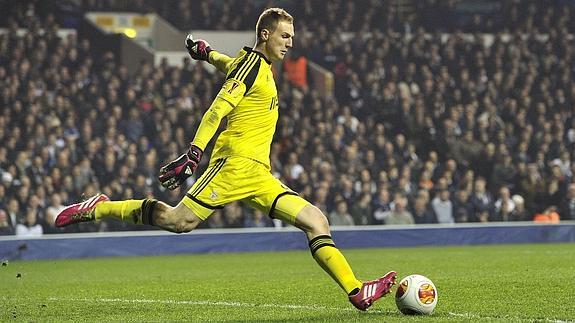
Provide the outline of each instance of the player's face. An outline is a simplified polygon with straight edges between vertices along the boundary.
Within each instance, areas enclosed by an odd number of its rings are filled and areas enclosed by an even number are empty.
[[[292,23],[280,20],[277,27],[274,32],[270,34],[268,39],[266,43],[266,51],[271,61],[275,61],[282,60],[285,56],[287,52],[293,45],[294,27]]]

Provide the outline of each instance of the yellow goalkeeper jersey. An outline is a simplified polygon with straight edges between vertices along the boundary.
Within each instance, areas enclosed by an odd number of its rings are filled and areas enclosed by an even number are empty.
[[[278,100],[277,91],[271,67],[271,62],[266,59],[264,55],[245,46],[228,66],[225,82],[212,105],[204,115],[193,142],[193,143],[203,150],[214,134],[222,118],[227,115],[227,128],[218,136],[212,155],[212,161],[222,158],[237,156],[249,158],[264,164],[270,169],[270,149],[278,118]]]

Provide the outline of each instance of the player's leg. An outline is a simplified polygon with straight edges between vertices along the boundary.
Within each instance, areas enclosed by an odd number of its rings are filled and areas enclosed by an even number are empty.
[[[160,201],[154,207],[146,224],[156,226],[168,231],[176,233],[186,233],[191,231],[197,227],[203,220],[185,205],[183,199],[177,206],[173,207],[166,204]]]
[[[278,196],[272,211],[274,216],[299,228],[306,233],[312,255],[316,261],[342,288],[348,294],[350,302],[358,309],[365,310],[376,300],[389,293],[396,280],[396,273],[392,271],[376,280],[363,282],[357,279],[346,259],[335,245],[330,233],[328,220],[320,210],[299,196],[289,195]]]
[[[95,221],[108,218],[116,219],[122,221],[138,224],[154,225],[168,231],[179,233],[192,231],[202,220],[181,202],[175,207],[154,199],[111,201],[105,194],[98,194],[83,202],[71,205],[67,207],[60,213],[56,219],[56,226],[61,227],[81,222]]]
[[[179,204],[173,207],[154,199],[112,201],[104,194],[98,194],[83,202],[67,206],[56,218],[56,226],[61,227],[81,222],[94,221],[109,218],[137,224],[153,225],[169,231],[179,233],[191,231],[203,220],[210,216],[215,208],[221,208],[221,205],[211,207],[201,201],[207,201],[209,197],[198,194],[208,194],[215,189],[222,190],[220,181],[228,179],[222,169],[226,162],[225,158],[214,162],[207,170],[194,184]]]
[[[104,202],[95,209],[95,218],[98,220],[106,218],[113,218],[137,224],[143,224],[155,226],[168,231],[176,233],[184,233],[189,232],[196,228],[203,220],[200,218],[181,201],[177,206],[173,207],[161,201],[153,199],[146,199],[142,200],[137,200],[115,201]]]
[[[336,246],[331,236],[328,220],[320,210],[301,197],[289,194],[278,197],[273,211],[272,216],[297,227],[303,231],[307,236],[311,253],[316,262],[336,281],[347,294],[352,293],[360,288],[362,284],[355,276],[351,268],[346,259]]]
[[[250,206],[268,213],[270,217],[279,219],[304,231],[307,236],[312,256],[316,261],[341,287],[347,293],[353,293],[360,289],[362,284],[355,276],[346,259],[336,247],[331,237],[328,220],[319,209],[292,191],[271,174],[268,169],[262,168],[257,172],[257,182],[260,188],[255,195],[248,199],[244,200]]]

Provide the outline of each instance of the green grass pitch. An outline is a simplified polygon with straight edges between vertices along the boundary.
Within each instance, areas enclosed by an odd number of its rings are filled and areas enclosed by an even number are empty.
[[[14,261],[0,268],[0,321],[88,321],[93,322],[126,321],[285,321],[364,322],[368,321],[389,322],[430,321],[472,322],[480,321],[523,322],[562,322],[575,320],[575,244],[522,245],[367,249],[342,250],[360,279],[372,279],[392,269],[397,270],[400,277],[416,272],[432,279],[438,288],[439,300],[435,313],[430,317],[405,317],[396,309],[393,296],[388,296],[375,303],[368,312],[360,312],[354,309],[340,289],[315,263],[307,251],[111,258],[35,261]]]

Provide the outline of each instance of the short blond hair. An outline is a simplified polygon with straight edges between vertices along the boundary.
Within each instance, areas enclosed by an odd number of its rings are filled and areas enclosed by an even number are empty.
[[[278,25],[279,21],[285,21],[293,24],[294,18],[285,10],[281,8],[268,8],[263,11],[261,15],[260,15],[256,24],[256,34],[258,44],[261,38],[260,39],[261,31],[264,29],[274,32]]]

